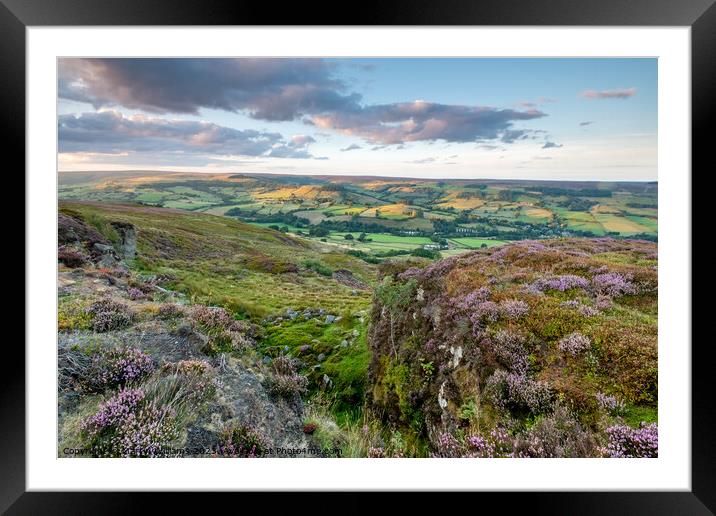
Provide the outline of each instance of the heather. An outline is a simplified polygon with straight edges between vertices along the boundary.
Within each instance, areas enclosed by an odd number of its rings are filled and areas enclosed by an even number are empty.
[[[185,445],[192,456],[243,457],[268,455],[271,449],[312,447],[311,456],[352,457],[555,457],[608,456],[607,449],[643,448],[641,435],[628,432],[657,422],[657,295],[656,247],[652,243],[604,238],[524,241],[433,261],[399,254],[380,262],[381,267],[276,231],[251,227],[206,214],[187,214],[145,207],[79,205],[73,228],[83,219],[105,238],[99,245],[70,243],[90,260],[75,270],[60,266],[58,322],[60,450],[66,443],[97,456],[178,456]],[[119,230],[133,224],[137,240],[134,258],[120,258],[127,244]]]
[[[609,438],[609,442],[606,448],[606,452],[609,457],[616,458],[649,458],[658,456],[658,429],[655,423],[643,424],[638,428],[634,428],[624,425],[618,425],[612,426],[606,429]]]
[[[369,412],[401,430],[410,440],[426,442],[433,455],[489,457],[496,456],[537,457],[602,456],[601,450],[619,436],[620,448],[627,448],[629,434],[615,428],[639,426],[638,415],[657,411],[656,270],[644,262],[655,258],[654,244],[604,239],[526,241],[445,259],[423,267],[394,265],[382,267],[381,287],[376,291],[368,340],[373,356],[369,370]]]
[[[181,361],[174,364],[166,364],[148,379],[140,383],[137,376],[124,365],[123,374],[132,374],[133,384],[107,393],[95,411],[80,421],[77,440],[94,457],[170,457],[180,455],[178,444],[185,428],[196,416],[195,409],[213,395],[214,389],[211,367],[204,361]]]
[[[97,332],[105,332],[120,329],[129,325],[133,322],[134,315],[127,305],[109,298],[104,298],[93,303],[85,310],[92,318],[92,329]]]
[[[220,440],[215,451],[215,455],[219,457],[233,457],[254,458],[263,456],[268,452],[269,444],[265,437],[258,432],[245,425],[240,425],[234,424],[223,429],[220,435]]]

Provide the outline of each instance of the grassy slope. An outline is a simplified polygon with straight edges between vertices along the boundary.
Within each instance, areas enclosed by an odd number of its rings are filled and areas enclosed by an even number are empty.
[[[341,311],[364,309],[370,301],[369,294],[361,291],[353,295],[350,288],[307,269],[302,265],[309,260],[317,261],[331,269],[348,269],[364,282],[372,284],[374,275],[371,265],[339,252],[332,252],[313,243],[290,237],[279,232],[254,226],[223,217],[141,206],[67,202],[60,202],[60,211],[79,213],[86,220],[101,229],[112,221],[130,222],[138,228],[138,257],[132,266],[140,272],[171,275],[175,280],[172,287],[187,294],[195,302],[221,305],[240,313],[262,316],[292,308],[323,307]]]

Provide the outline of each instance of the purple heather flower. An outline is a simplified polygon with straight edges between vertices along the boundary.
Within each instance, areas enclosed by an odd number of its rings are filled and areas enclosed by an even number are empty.
[[[634,284],[626,277],[618,273],[612,272],[597,274],[592,279],[592,285],[595,291],[599,294],[605,295],[613,297],[630,294],[636,294],[637,290]]]
[[[506,318],[511,319],[518,319],[526,315],[529,311],[529,306],[526,302],[519,300],[505,300],[500,303],[500,308],[502,313]]]
[[[600,407],[609,413],[614,414],[619,414],[623,412],[625,405],[623,401],[616,398],[616,397],[605,394],[599,391],[595,396]]]
[[[577,332],[573,332],[560,340],[558,343],[559,350],[565,353],[575,356],[589,348],[591,346],[591,342],[589,338]]]
[[[605,450],[608,456],[612,458],[653,458],[658,456],[658,427],[656,423],[646,424],[642,422],[639,428],[635,429],[624,425],[617,425],[607,428],[606,432],[609,438],[609,442]]]
[[[554,276],[549,278],[539,278],[533,283],[533,287],[537,290],[541,291],[552,290],[556,290],[562,292],[577,288],[586,289],[589,285],[589,281],[583,277],[569,274],[567,275]]]

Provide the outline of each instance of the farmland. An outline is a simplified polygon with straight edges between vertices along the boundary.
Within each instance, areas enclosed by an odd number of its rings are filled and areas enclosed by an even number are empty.
[[[303,238],[317,240],[338,249],[363,253],[376,258],[423,248],[439,250],[445,256],[515,240],[575,236],[656,239],[658,228],[657,206],[658,188],[656,183],[611,183],[475,180],[429,180],[425,179],[330,176],[291,176],[268,174],[205,174],[142,172],[86,173],[65,172],[59,174],[59,199],[67,200],[134,203],[231,217],[259,226],[272,228]]]

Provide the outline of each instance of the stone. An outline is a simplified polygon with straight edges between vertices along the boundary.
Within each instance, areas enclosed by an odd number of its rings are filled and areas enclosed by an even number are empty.
[[[327,324],[331,324],[337,320],[336,316],[330,314],[326,316],[325,323]]]
[[[112,245],[103,244],[98,242],[96,242],[92,245],[94,249],[101,253],[113,253],[114,249]]]

